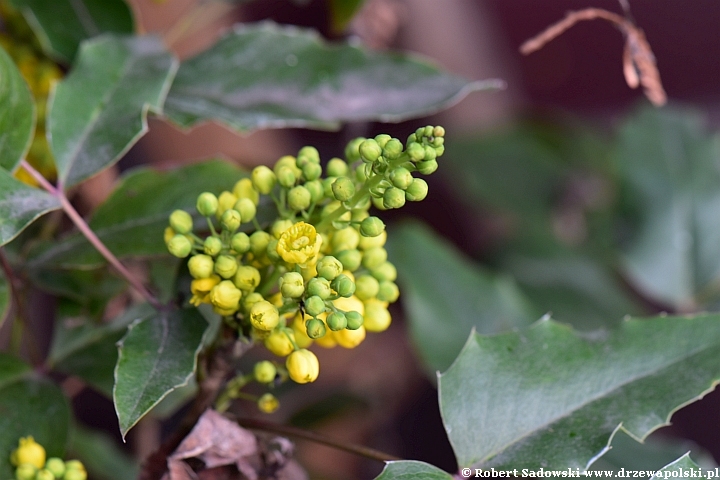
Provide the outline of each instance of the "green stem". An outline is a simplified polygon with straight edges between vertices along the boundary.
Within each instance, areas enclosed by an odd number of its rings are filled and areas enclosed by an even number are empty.
[[[85,221],[75,209],[69,201],[63,191],[61,184],[56,188],[51,184],[36,170],[26,161],[22,160],[21,165],[46,191],[58,199],[64,211],[78,229],[95,248],[130,284],[134,289],[144,297],[147,302],[157,309],[161,309],[164,307],[157,298],[145,287],[139,279],[129,272],[125,266],[120,262],[116,256],[112,253],[89,227]]]

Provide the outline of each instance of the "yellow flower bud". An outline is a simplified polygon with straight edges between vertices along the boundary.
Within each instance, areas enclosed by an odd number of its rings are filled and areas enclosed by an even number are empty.
[[[164,242],[167,246],[176,234],[176,232],[172,229],[173,228],[169,226],[165,228],[163,236]]]
[[[262,165],[254,168],[252,172],[252,184],[256,190],[263,194],[268,194],[272,191],[277,179],[274,172],[266,166]]]
[[[211,256],[200,254],[191,257],[188,262],[189,273],[196,279],[201,279],[210,277],[214,270],[214,263]]]
[[[47,459],[45,469],[50,471],[54,476],[58,478],[62,478],[66,470],[65,463],[61,458],[54,457]]]
[[[253,373],[256,381],[260,383],[269,383],[273,381],[276,375],[277,371],[276,367],[272,362],[265,360],[256,363],[254,367]]]
[[[244,291],[252,291],[259,285],[261,278],[260,272],[255,267],[244,265],[238,268],[234,278],[234,284],[240,289]]]
[[[387,303],[375,299],[371,299],[364,302],[365,309],[364,316],[364,326],[367,331],[374,332],[381,332],[387,329],[391,322],[391,315],[387,308]]]
[[[290,332],[284,329],[275,329],[265,339],[264,344],[267,349],[274,354],[283,358],[293,352],[294,348],[291,339],[295,339],[294,332]]]
[[[277,308],[268,301],[264,300],[256,303],[250,308],[250,320],[252,325],[259,330],[270,331],[274,329],[279,324],[279,314]]]
[[[354,311],[358,312],[362,315],[365,311],[365,307],[363,303],[357,296],[353,295],[353,296],[347,298],[343,297],[333,300],[333,305],[337,308],[345,312]]]
[[[27,463],[18,466],[15,472],[15,480],[35,480],[37,473],[38,469],[34,465]]]
[[[258,407],[262,412],[270,414],[277,410],[279,407],[279,402],[277,398],[273,395],[269,393],[265,393],[265,394],[261,396],[257,403]]]
[[[304,323],[304,319],[299,316],[297,316],[291,325],[293,332],[296,345],[300,348],[306,348],[313,344],[313,340],[307,335],[306,328]]]
[[[222,311],[224,315],[228,315],[237,311],[239,307],[239,302],[243,293],[229,280],[224,280],[217,284],[210,292],[210,300],[214,307]]]
[[[319,363],[317,358],[314,353],[306,349],[301,349],[295,351],[288,356],[286,362],[286,368],[291,379],[296,382],[302,384],[312,382],[317,379],[319,372]]]
[[[316,261],[322,242],[322,237],[316,233],[315,227],[304,222],[298,222],[284,232],[280,236],[277,247],[277,252],[286,262],[303,266]]]
[[[385,245],[387,238],[387,232],[386,230],[378,235],[373,237],[361,236],[358,244],[358,248],[362,250],[368,250],[372,248],[378,247],[382,247]]]
[[[353,250],[358,247],[360,236],[359,232],[354,227],[347,227],[334,233],[331,238],[332,252],[338,252],[346,250]]]
[[[44,467],[46,459],[46,453],[44,448],[34,440],[33,436],[30,436],[19,439],[19,447],[15,450],[11,456],[14,465],[19,466],[25,464],[30,464],[39,469]]]
[[[283,167],[287,167],[291,170],[294,177],[298,178],[302,175],[302,170],[296,166],[296,157],[289,155],[280,158],[276,163],[273,168],[276,175],[280,176],[279,172]]]
[[[247,223],[253,220],[257,212],[257,208],[254,202],[247,198],[240,198],[236,203],[234,207],[240,214],[242,223]]]
[[[252,180],[249,178],[243,178],[236,183],[233,189],[233,193],[238,200],[241,199],[246,198],[252,201],[257,206],[259,202],[259,193],[253,186]]]
[[[238,199],[235,195],[228,191],[223,191],[218,198],[218,207],[216,212],[216,216],[219,220],[226,211],[233,208]]]
[[[54,474],[50,471],[46,469],[41,469],[43,470],[40,470],[36,473],[35,480],[55,480],[55,478]]]
[[[361,325],[358,329],[352,330],[345,329],[333,332],[332,335],[338,344],[342,347],[350,349],[359,345],[366,338],[366,329]]]
[[[238,265],[237,260],[234,256],[228,255],[220,255],[215,262],[214,267],[215,272],[221,277],[225,279],[229,279],[235,275],[238,269]]]

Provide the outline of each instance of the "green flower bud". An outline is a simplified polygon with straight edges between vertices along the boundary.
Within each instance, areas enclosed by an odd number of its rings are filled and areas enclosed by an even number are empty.
[[[250,250],[250,238],[246,233],[242,232],[238,232],[231,237],[231,248],[237,253],[241,255],[245,253]]]
[[[435,148],[437,158],[443,155],[445,150],[445,149],[444,145],[441,145]]]
[[[355,186],[351,179],[347,177],[343,176],[344,177],[338,177],[332,184],[332,190],[334,198],[342,202],[347,201],[351,199],[355,193]]]
[[[219,254],[222,249],[223,245],[221,239],[218,237],[212,236],[208,236],[205,240],[203,245],[204,253],[211,256],[215,256]]]
[[[382,234],[385,230],[385,224],[377,216],[371,216],[366,218],[361,222],[360,227],[360,234],[365,237],[376,237]]]
[[[369,237],[361,236],[360,241],[358,246],[362,251],[367,250],[371,248],[377,247],[381,247],[385,245],[387,238],[387,231],[383,231],[377,236],[373,237]]]
[[[190,240],[185,236],[180,234],[176,234],[170,241],[167,246],[170,253],[174,256],[180,258],[184,258],[188,256],[192,250],[192,244]]]
[[[280,170],[284,167],[290,168],[293,174],[294,178],[299,178],[303,172],[297,167],[297,159],[292,156],[288,155],[280,158],[274,165],[273,170],[278,177],[279,181],[280,174]]]
[[[336,179],[336,177],[328,177],[322,180],[323,192],[324,196],[330,198],[334,198],[334,195],[332,189],[332,185]]]
[[[361,222],[370,216],[367,210],[371,204],[369,198],[366,198],[363,203],[363,205],[359,205],[351,211],[351,222]]]
[[[224,280],[217,284],[210,292],[210,300],[213,306],[221,310],[223,315],[230,315],[236,311],[237,311],[242,294],[240,290],[236,288],[232,282],[228,280]]]
[[[416,166],[419,172],[424,175],[428,175],[433,173],[437,170],[438,166],[438,161],[434,160],[429,160],[418,162],[417,161]]]
[[[282,275],[279,281],[280,291],[283,297],[290,298],[298,298],[302,296],[305,290],[303,276],[297,272],[287,272]]]
[[[294,225],[294,221],[287,219],[281,219],[276,221],[275,221],[271,227],[270,232],[274,238],[279,239],[280,237],[286,230]]]
[[[227,191],[223,191],[220,195],[218,199],[218,208],[216,212],[216,216],[219,220],[226,211],[233,208],[238,199],[235,195]]]
[[[252,201],[257,206],[259,202],[259,192],[255,188],[251,179],[249,178],[242,178],[235,184],[233,189],[233,193],[237,199],[241,199],[246,198]]]
[[[263,165],[254,168],[251,175],[253,187],[259,192],[266,195],[271,192],[277,180],[275,173],[271,169]]]
[[[347,326],[347,320],[346,315],[342,312],[338,311],[330,314],[327,318],[327,326],[333,331],[337,331],[345,329]]]
[[[19,465],[15,471],[15,476],[16,480],[34,480],[37,472],[37,468],[32,464],[28,463],[24,463]]]
[[[332,158],[328,163],[327,168],[326,166],[327,175],[335,177],[345,176],[348,174],[349,170],[348,164],[340,158]]]
[[[360,144],[358,149],[362,160],[367,163],[371,163],[376,161],[380,157],[382,153],[382,148],[375,139],[369,139],[364,141]]]
[[[292,210],[297,211],[306,210],[310,206],[311,200],[311,195],[309,191],[303,186],[298,186],[291,188],[287,195],[287,201],[288,205]]]
[[[390,187],[385,190],[383,197],[383,204],[385,208],[390,209],[400,208],[404,205],[406,200],[404,191],[396,187]]]
[[[322,168],[319,164],[315,163],[309,163],[309,162],[302,166],[303,177],[306,181],[310,181],[318,179],[322,173]]]
[[[362,326],[364,322],[364,318],[359,312],[355,311],[350,311],[345,313],[347,323],[346,328],[350,330],[356,330]]]
[[[445,129],[441,126],[435,126],[433,130],[433,136],[436,137],[444,137],[445,135]]]
[[[362,253],[356,249],[346,250],[337,253],[336,256],[342,264],[344,268],[352,272],[356,270],[360,267],[362,260]]]
[[[235,203],[234,209],[240,213],[241,221],[243,223],[247,223],[252,221],[256,214],[257,210],[255,203],[251,200],[247,198],[241,198]]]
[[[278,263],[282,259],[277,250],[277,248],[279,241],[278,239],[271,237],[271,238],[266,249],[266,255],[269,260],[274,263]]]
[[[363,254],[362,265],[371,271],[378,267],[382,264],[387,261],[387,251],[382,247],[376,247],[366,250]]]
[[[384,206],[384,205],[382,196],[378,198],[376,197],[371,197],[371,199],[373,206],[379,210],[384,211],[389,209]]]
[[[415,178],[405,192],[406,198],[409,201],[421,201],[427,197],[428,191],[428,184],[423,179]]]
[[[186,234],[191,232],[193,227],[193,222],[192,217],[188,213],[183,210],[176,210],[172,212],[169,218],[169,223],[172,228],[176,232],[180,234]]]
[[[321,297],[317,296],[310,296],[305,302],[305,310],[308,315],[315,317],[319,315],[324,312],[326,308],[325,301]]]
[[[279,401],[273,394],[269,393],[265,393],[257,400],[258,409],[264,413],[270,414],[276,411],[280,407]]]
[[[331,284],[331,288],[336,291],[339,296],[344,297],[351,297],[355,292],[356,288],[355,284],[347,275],[341,274],[336,277],[332,280]]]
[[[403,146],[401,142],[395,138],[391,138],[383,147],[383,157],[389,160],[393,160],[398,158],[403,152]]]
[[[390,303],[394,303],[398,299],[399,295],[399,288],[394,282],[385,280],[379,283],[379,288],[378,292],[376,296],[378,300]]]
[[[405,150],[407,154],[413,162],[423,161],[425,157],[425,149],[421,144],[417,143],[410,143]]]
[[[384,262],[375,268],[371,270],[371,274],[380,282],[385,281],[395,281],[397,278],[397,272],[396,268],[392,263],[388,262]]]
[[[322,181],[318,180],[314,180],[305,183],[305,187],[310,193],[311,199],[311,203],[316,203],[324,198],[324,190]]]
[[[308,336],[312,339],[318,339],[323,337],[326,333],[326,328],[325,324],[322,320],[315,318],[311,318],[306,323],[306,331]]]
[[[277,171],[277,175],[278,183],[282,186],[288,188],[292,187],[296,183],[297,177],[294,172],[293,169],[288,166],[281,166]]]
[[[358,183],[363,183],[367,180],[368,176],[367,176],[365,168],[365,164],[362,164],[355,168],[355,177]]]
[[[277,370],[275,366],[272,362],[265,360],[256,363],[253,370],[254,376],[256,381],[260,383],[270,383],[274,380],[277,373]]]
[[[66,470],[86,471],[85,470],[85,468],[83,464],[78,460],[70,460],[66,462],[65,461],[65,466]]]
[[[259,330],[271,332],[278,324],[280,319],[278,311],[276,307],[267,301],[263,300],[254,304],[250,310],[250,319],[252,326]]]
[[[233,282],[238,289],[245,291],[253,291],[259,284],[261,280],[260,272],[254,267],[247,265],[243,265],[238,267],[234,277]]]
[[[225,279],[229,279],[235,275],[238,269],[238,264],[236,258],[232,256],[228,255],[220,255],[217,259],[215,263],[215,272],[221,277]]]
[[[61,458],[53,457],[46,460],[45,469],[50,471],[54,476],[58,478],[62,478],[66,470],[65,463]]]
[[[333,256],[325,256],[319,260],[316,267],[317,268],[318,276],[330,281],[331,281],[344,271],[343,265],[338,259]]]
[[[361,300],[366,300],[377,296],[379,291],[379,282],[373,277],[369,275],[361,275],[356,278],[356,288],[355,295]]]
[[[367,139],[360,137],[352,140],[348,143],[343,154],[348,162],[352,163],[360,159],[359,146]]]
[[[413,178],[411,172],[407,169],[403,167],[399,167],[390,172],[390,180],[394,186],[403,190],[407,189],[412,182]]]
[[[201,216],[210,217],[215,215],[218,207],[218,198],[213,194],[208,192],[204,192],[198,196],[196,204],[196,208],[198,212]]]
[[[47,469],[41,469],[36,473],[35,480],[55,480],[55,477],[53,473]]]
[[[272,331],[264,341],[264,345],[272,354],[283,357],[288,355],[294,351],[294,347],[291,338],[294,340],[294,335],[291,329],[280,328]]]
[[[250,249],[254,256],[258,258],[262,257],[265,252],[271,237],[267,232],[263,231],[254,231],[250,236]]]
[[[207,255],[199,254],[191,257],[188,262],[188,266],[189,272],[193,278],[200,279],[209,278],[214,271],[214,263],[213,258]]]
[[[348,227],[334,232],[331,238],[331,246],[333,252],[357,248],[360,238],[359,232],[352,227]]]
[[[68,469],[65,473],[63,480],[87,480],[87,474],[85,470],[73,469]]]
[[[262,294],[256,292],[252,292],[243,296],[243,307],[248,313],[254,304],[264,300]]]
[[[392,138],[390,135],[386,134],[379,134],[374,138],[378,145],[383,149],[386,145]]]
[[[232,233],[236,231],[239,227],[241,223],[241,215],[237,210],[233,209],[227,209],[223,214],[221,220],[221,224],[224,229]]]
[[[424,160],[426,162],[430,162],[436,160],[437,154],[436,150],[433,146],[427,145],[425,145],[424,148],[425,153]]]
[[[330,282],[326,279],[321,277],[317,277],[310,279],[307,285],[307,296],[315,296],[319,297],[324,300],[328,298],[331,294]]]
[[[320,164],[320,158],[318,150],[312,146],[304,146],[299,150],[298,154],[298,158],[297,162],[299,167],[303,167],[299,163],[305,164],[308,162],[316,164]]]

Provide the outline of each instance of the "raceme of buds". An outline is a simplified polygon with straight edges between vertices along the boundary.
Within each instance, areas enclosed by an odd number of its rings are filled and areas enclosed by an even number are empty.
[[[286,358],[284,366],[265,359],[256,363],[253,371],[243,377],[272,389],[289,378],[298,383],[309,383],[317,378],[320,369],[317,357],[307,348],[357,347],[370,332],[379,332],[388,328],[392,320],[388,305],[398,299],[397,270],[389,260],[384,246],[388,235],[384,222],[368,210],[374,206],[381,210],[401,208],[408,202],[422,201],[428,195],[428,184],[421,176],[435,172],[445,148],[443,127],[420,127],[409,135],[405,143],[386,134],[351,140],[345,149],[344,158],[332,158],[324,164],[317,149],[304,146],[295,156],[285,155],[272,166],[258,166],[225,191],[201,193],[196,200],[196,212],[172,211],[163,237],[169,252],[178,258],[188,258],[187,269],[191,277],[189,305],[209,304],[223,318],[227,329],[233,329],[247,340],[262,345],[273,355]],[[278,399],[269,393],[259,398],[257,405],[262,411],[271,412],[278,408]],[[44,469],[55,474],[59,464],[32,466],[34,475]],[[233,399],[245,383],[233,385]]]
[[[18,448],[13,451],[10,456],[10,463],[16,467],[15,472],[15,478],[19,480],[87,480],[87,473],[83,464],[77,460],[70,460],[66,462],[61,459],[56,457],[46,458],[46,453],[44,447],[38,443],[31,437],[20,438],[18,444]]]

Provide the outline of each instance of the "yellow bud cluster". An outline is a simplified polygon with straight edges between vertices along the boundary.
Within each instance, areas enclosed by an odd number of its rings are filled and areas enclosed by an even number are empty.
[[[32,436],[19,438],[18,447],[11,453],[10,460],[12,465],[16,467],[15,476],[16,480],[87,480],[87,473],[83,464],[77,460],[64,461],[56,457],[46,458],[46,452],[43,446],[36,442]]]

